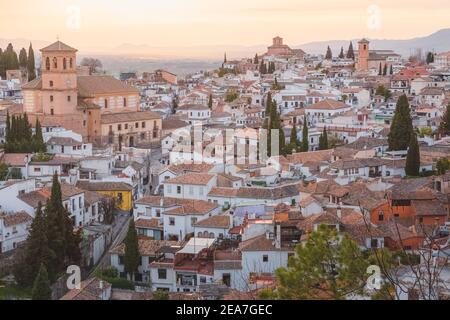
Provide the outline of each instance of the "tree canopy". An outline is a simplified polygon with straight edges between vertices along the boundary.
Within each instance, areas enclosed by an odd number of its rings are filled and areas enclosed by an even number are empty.
[[[406,95],[402,95],[398,100],[396,107],[395,113],[391,123],[390,132],[388,138],[389,146],[389,150],[393,151],[406,150],[411,142],[411,137],[414,133],[410,111],[409,103]]]

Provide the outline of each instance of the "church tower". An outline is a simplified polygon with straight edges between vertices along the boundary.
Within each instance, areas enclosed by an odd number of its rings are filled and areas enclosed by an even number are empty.
[[[57,115],[61,116],[67,114],[72,114],[76,112],[77,102],[77,82],[76,59],[76,54],[77,50],[59,41],[58,41],[40,50],[42,55],[41,63],[42,83],[42,110],[38,110],[47,115]]]
[[[367,72],[369,69],[369,41],[365,39],[362,39],[362,40],[358,42],[359,47],[358,52],[358,59],[357,70],[359,71],[363,71]]]

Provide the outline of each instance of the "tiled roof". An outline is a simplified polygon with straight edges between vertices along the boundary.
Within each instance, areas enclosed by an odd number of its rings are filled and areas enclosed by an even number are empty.
[[[5,227],[8,227],[18,225],[24,223],[31,222],[32,218],[29,214],[24,211],[20,211],[20,212],[10,214],[6,214],[0,215],[0,219],[3,219]]]
[[[201,200],[195,200],[181,199],[176,203],[179,207],[165,211],[164,214],[171,215],[202,215],[207,214],[216,209],[218,205],[212,202],[205,201]]]
[[[94,191],[130,191],[134,188],[128,184],[123,182],[94,182],[82,181],[78,181],[76,185],[77,187],[85,190]]]
[[[135,223],[136,228],[151,229],[162,229],[162,227],[160,225],[159,219],[154,218],[150,219],[146,219],[143,218],[136,220]]]
[[[104,291],[109,290],[111,284],[107,282],[96,277],[94,277],[83,281],[80,284],[80,289],[73,289],[64,295],[60,300],[101,300],[101,296]]]
[[[111,76],[107,76],[103,75],[99,76],[93,76],[91,75],[87,76],[77,76],[78,94],[80,97],[89,98],[93,97],[99,94],[139,94],[139,90]]]
[[[230,222],[230,216],[226,215],[217,215],[205,219],[200,221],[195,224],[195,227],[214,228],[226,229],[230,228],[231,223]]]
[[[179,184],[198,185],[206,185],[214,178],[214,174],[198,173],[187,173],[187,174],[176,177],[165,181],[166,184]]]
[[[277,249],[274,244],[275,241],[267,238],[265,234],[262,235],[243,241],[239,244],[239,250],[242,252],[251,251],[273,251],[290,250],[281,246],[281,249]]]
[[[141,111],[137,112],[129,111],[130,112],[110,113],[105,113],[101,115],[101,120],[102,124],[112,124],[122,122],[130,122],[146,120],[152,120],[161,119],[161,115],[159,113],[151,111]]]
[[[1,159],[1,161],[9,166],[14,167],[24,167],[27,162],[27,157],[31,159],[31,154],[23,153],[5,153]]]
[[[76,49],[71,47],[60,41],[56,41],[50,45],[39,50],[42,52],[53,51],[62,51],[75,52],[78,50]]]
[[[337,110],[349,108],[351,107],[342,102],[330,99],[326,99],[321,101],[310,106],[305,107],[305,109],[320,110]]]

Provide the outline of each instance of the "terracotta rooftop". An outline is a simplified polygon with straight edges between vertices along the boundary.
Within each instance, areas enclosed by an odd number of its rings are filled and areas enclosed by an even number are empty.
[[[231,225],[230,218],[230,216],[226,215],[217,215],[202,220],[196,223],[194,227],[212,228],[229,229]]]

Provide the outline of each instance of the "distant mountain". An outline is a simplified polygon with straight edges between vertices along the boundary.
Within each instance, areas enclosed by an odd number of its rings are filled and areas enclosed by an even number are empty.
[[[446,28],[438,31],[428,36],[404,40],[369,39],[371,48],[376,49],[391,49],[404,56],[408,57],[413,52],[419,49],[421,49],[424,53],[428,51],[442,52],[446,51],[450,51],[450,28]],[[294,48],[300,48],[307,52],[316,54],[319,53],[325,54],[327,46],[329,45],[336,56],[343,46],[346,51],[349,45],[349,40],[334,40],[332,41],[328,41],[312,42],[297,46]],[[357,42],[361,39],[352,39],[353,45],[357,51]]]

